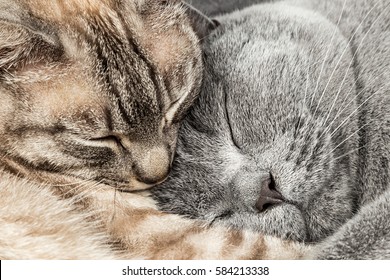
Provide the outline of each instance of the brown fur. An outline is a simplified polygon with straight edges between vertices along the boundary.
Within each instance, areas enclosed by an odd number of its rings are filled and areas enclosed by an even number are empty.
[[[20,164],[35,168],[34,172],[45,173],[45,178],[52,170],[56,179],[59,172],[70,176],[98,181],[106,177],[119,189],[144,189],[164,180],[168,173],[175,148],[178,123],[197,95],[202,78],[202,63],[199,39],[196,35],[197,27],[192,24],[183,5],[177,1],[162,2],[158,1],[55,1],[17,0],[13,1],[1,0],[0,31],[0,96],[9,106],[0,107],[0,139],[4,144],[0,153],[10,161],[16,161]],[[63,149],[73,149],[68,143],[60,150],[54,142],[62,141],[62,133],[70,132],[78,142],[95,141],[91,146],[111,148],[116,155],[113,163],[86,176],[87,170],[75,171],[73,166],[82,163],[71,158],[75,156],[84,159],[83,166],[91,165],[80,150],[70,152],[64,158]],[[54,156],[68,163],[55,162],[55,167],[48,164]],[[42,170],[36,166],[48,166]],[[106,149],[105,153],[113,153]]]

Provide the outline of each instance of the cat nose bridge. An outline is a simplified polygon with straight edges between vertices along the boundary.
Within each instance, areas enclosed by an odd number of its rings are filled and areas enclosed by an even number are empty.
[[[138,150],[133,167],[134,174],[137,180],[143,183],[150,185],[155,185],[165,180],[169,174],[171,163],[171,159],[169,150],[163,146],[151,146],[153,147],[140,146]]]

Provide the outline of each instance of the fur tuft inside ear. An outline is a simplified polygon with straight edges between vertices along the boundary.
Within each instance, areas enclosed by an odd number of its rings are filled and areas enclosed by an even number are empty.
[[[201,12],[192,6],[186,3],[184,3],[187,9],[187,13],[191,21],[194,30],[201,41],[207,37],[210,33],[220,25],[218,21],[217,20],[213,20],[209,18]]]

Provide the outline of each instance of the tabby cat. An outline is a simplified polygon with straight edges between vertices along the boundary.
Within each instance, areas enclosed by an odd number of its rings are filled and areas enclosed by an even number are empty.
[[[200,97],[184,122],[179,134],[177,154],[169,180],[154,190],[154,198],[158,200],[160,208],[166,211],[204,220],[211,224],[223,224],[239,229],[251,229],[259,232],[317,245],[304,257],[345,259],[368,258],[390,258],[390,8],[390,2],[386,0],[286,0],[262,4],[218,18],[222,26],[207,40],[205,81]]]
[[[1,150],[4,164],[9,171],[50,181],[71,178],[86,179],[109,184],[119,189],[129,190],[144,189],[164,180],[168,174],[175,146],[178,123],[197,95],[202,76],[202,63],[198,37],[193,30],[183,5],[177,1],[166,3],[162,1],[99,1],[95,0],[53,1],[49,4],[43,1],[26,0],[4,1],[0,2],[1,24],[0,66],[2,99],[0,136],[3,144]]]
[[[178,1],[159,1],[145,0],[131,1],[91,0],[51,1],[25,0],[0,0],[0,134],[0,224],[0,259],[48,259],[182,258],[296,258],[302,256],[302,246],[248,231],[238,232],[220,227],[208,227],[202,223],[159,212],[149,198],[141,193],[131,193],[127,191],[143,190],[164,180],[169,171],[180,121],[197,95],[202,79],[202,59],[200,42],[216,24]]]

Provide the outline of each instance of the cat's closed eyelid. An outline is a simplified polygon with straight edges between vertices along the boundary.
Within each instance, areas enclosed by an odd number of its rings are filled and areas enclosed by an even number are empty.
[[[235,136],[233,132],[233,129],[231,119],[227,106],[228,100],[228,96],[226,92],[224,94],[225,112],[226,122],[228,126],[230,133],[230,137],[232,142],[237,149],[240,150],[242,149],[240,145],[239,145]]]
[[[127,149],[126,148],[123,144],[121,138],[117,136],[112,134],[112,135],[103,136],[94,138],[90,138],[89,141],[95,142],[99,142],[105,144],[110,144],[114,143],[114,144],[123,149]]]

